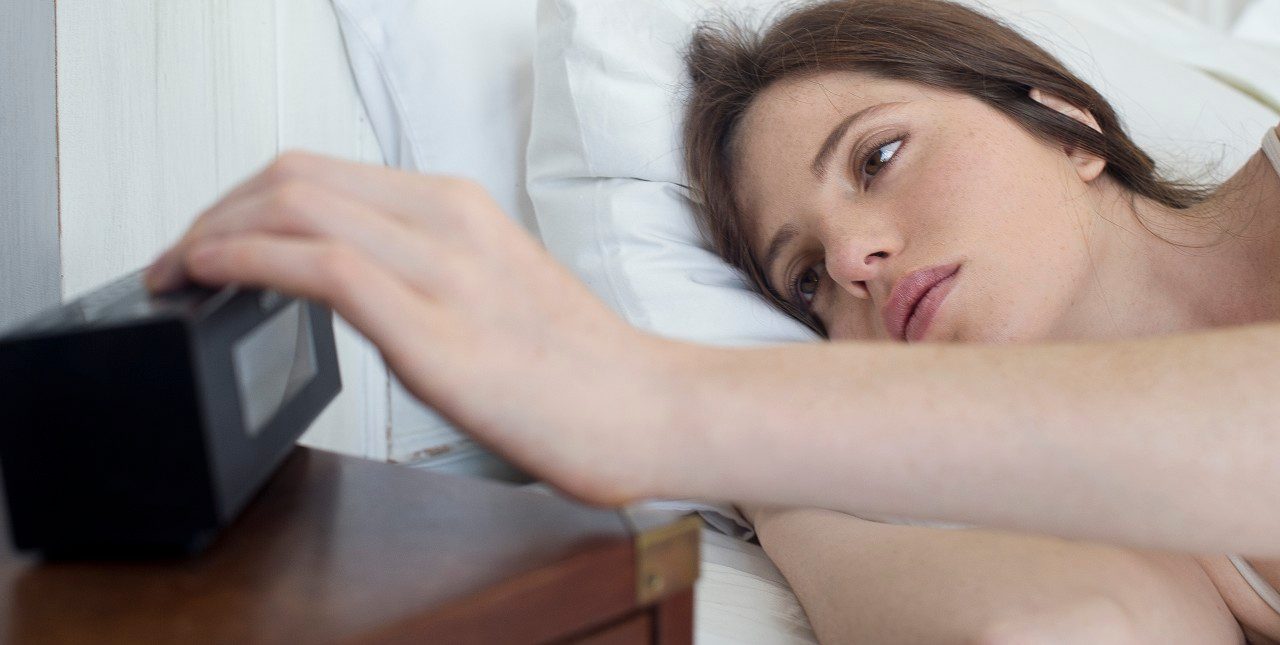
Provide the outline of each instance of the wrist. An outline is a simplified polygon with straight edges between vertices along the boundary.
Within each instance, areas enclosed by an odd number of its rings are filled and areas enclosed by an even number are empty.
[[[653,386],[651,398],[641,403],[657,414],[651,416],[653,426],[636,430],[641,440],[639,448],[646,456],[641,494],[646,498],[674,499],[707,497],[706,479],[713,476],[715,464],[706,451],[711,419],[708,410],[719,406],[713,399],[712,365],[719,348],[649,335],[648,344],[644,349],[649,381]]]

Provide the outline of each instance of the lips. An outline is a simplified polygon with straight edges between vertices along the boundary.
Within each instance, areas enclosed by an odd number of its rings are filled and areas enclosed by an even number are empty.
[[[954,280],[960,264],[954,263],[914,271],[900,279],[894,286],[888,300],[882,310],[882,316],[885,327],[894,338],[900,341],[919,340],[927,330],[928,326]]]

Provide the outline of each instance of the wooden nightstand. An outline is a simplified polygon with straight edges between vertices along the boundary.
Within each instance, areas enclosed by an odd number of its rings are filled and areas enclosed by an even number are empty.
[[[541,643],[555,641],[602,643],[691,643],[693,584],[698,568],[699,525],[692,516],[654,526],[624,512],[587,507],[562,498],[491,481],[408,468],[299,447],[234,525],[202,556],[183,560],[123,562],[39,562],[13,552],[4,533],[0,560],[0,636],[11,643],[264,642]]]

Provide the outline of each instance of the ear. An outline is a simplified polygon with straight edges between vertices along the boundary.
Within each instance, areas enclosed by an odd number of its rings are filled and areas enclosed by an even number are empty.
[[[1069,116],[1101,133],[1102,131],[1096,120],[1088,110],[1084,110],[1051,93],[1045,92],[1039,88],[1032,88],[1029,93],[1030,98],[1065,115]],[[1092,181],[1102,172],[1106,164],[1105,160],[1088,152],[1077,150],[1069,146],[1065,146],[1064,151],[1071,159],[1081,179],[1086,182]]]

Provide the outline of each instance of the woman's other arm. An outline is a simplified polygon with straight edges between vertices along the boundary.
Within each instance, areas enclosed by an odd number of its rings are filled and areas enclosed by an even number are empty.
[[[684,346],[678,353],[685,369],[679,441],[687,457],[670,463],[653,492],[787,506],[812,506],[859,514],[898,515],[1190,551],[1234,551],[1260,556],[1280,555],[1280,325],[1265,324],[1123,341],[1046,345],[872,344],[836,343],[737,350]]]
[[[1190,556],[989,530],[957,530],[883,524],[821,509],[778,509],[756,514],[755,523],[763,548],[789,581],[821,642],[928,643],[1146,643],[1163,642],[1240,643],[1241,630],[1211,581]]]

